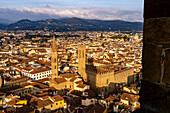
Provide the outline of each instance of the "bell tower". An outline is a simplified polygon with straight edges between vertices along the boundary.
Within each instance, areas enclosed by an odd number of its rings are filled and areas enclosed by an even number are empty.
[[[78,46],[78,72],[81,76],[82,78],[83,76],[84,81],[87,82],[86,67],[86,46]]]
[[[51,63],[52,71],[52,75],[51,79],[54,80],[56,78],[58,78],[58,55],[55,41],[55,36],[53,36],[53,41],[51,51]]]

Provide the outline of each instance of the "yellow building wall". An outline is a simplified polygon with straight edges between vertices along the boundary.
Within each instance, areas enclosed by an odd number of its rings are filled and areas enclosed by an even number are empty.
[[[16,103],[17,104],[22,104],[27,105],[27,100],[22,100]]]
[[[30,52],[29,50],[29,54],[35,54],[36,53],[35,50],[31,50]]]
[[[64,105],[64,98],[63,100],[55,102],[55,107],[58,108],[65,106]]]
[[[7,59],[3,61],[3,63],[8,62],[8,59]]]
[[[71,63],[73,64],[69,63],[69,67],[70,66],[78,67],[78,63],[73,63],[75,64]]]
[[[18,102],[13,106],[16,107],[23,107],[23,105],[27,105],[27,100],[22,100]]]
[[[26,52],[26,48],[23,48],[23,52]]]
[[[114,75],[115,79],[114,77],[114,83],[123,83],[123,82],[127,83],[128,81],[128,76],[135,74],[134,73],[134,68],[130,68],[132,69],[128,69],[126,70],[121,72],[115,73],[115,77]]]
[[[25,86],[24,88],[29,88],[34,86],[31,85],[27,85],[29,86]]]
[[[113,82],[114,78],[114,70],[113,72],[109,73],[111,72],[105,73],[106,74],[97,75],[96,79],[97,83],[96,86],[99,87],[106,87],[111,83]],[[107,82],[108,82],[108,83],[107,84]]]
[[[56,102],[53,103],[55,104],[51,104],[44,107],[46,109],[44,110],[43,111],[43,107],[38,109],[40,111],[44,113],[48,113],[52,110],[58,109],[59,108],[63,108],[64,106],[64,99]]]

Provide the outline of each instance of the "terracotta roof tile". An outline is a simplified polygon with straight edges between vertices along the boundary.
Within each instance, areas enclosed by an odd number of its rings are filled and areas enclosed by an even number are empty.
[[[78,76],[77,74],[65,73],[67,74],[65,74],[58,75],[64,78],[70,78]]]
[[[76,87],[83,88],[87,85],[83,84],[80,84]]]
[[[64,78],[56,78],[55,80],[58,84],[61,83],[68,81]]]
[[[138,97],[140,96],[131,94],[123,93],[120,99],[125,100],[132,102],[134,102],[138,100],[140,98]]]
[[[65,100],[64,99],[64,98],[59,95],[54,95],[56,96],[51,97],[55,99],[55,101]]]
[[[77,78],[78,77],[74,77],[70,79],[70,82],[72,82],[76,80]]]

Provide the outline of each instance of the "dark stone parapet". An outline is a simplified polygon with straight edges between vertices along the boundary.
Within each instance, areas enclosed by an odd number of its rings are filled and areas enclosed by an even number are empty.
[[[164,84],[154,83],[149,81],[143,80],[142,79],[142,84],[140,92],[140,100],[142,100],[141,103],[141,107],[142,109],[140,110],[144,110],[147,113],[151,113],[149,112],[156,113],[170,113],[170,86]]]

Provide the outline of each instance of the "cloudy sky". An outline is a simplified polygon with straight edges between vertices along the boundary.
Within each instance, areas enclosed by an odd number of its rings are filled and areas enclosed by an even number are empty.
[[[54,18],[73,17],[77,17],[89,19],[93,19],[112,20],[116,20],[135,21],[139,21],[139,22],[143,21],[143,0],[1,0],[0,3],[0,19],[7,19],[13,21],[17,21],[21,19],[25,19],[38,20]]]

